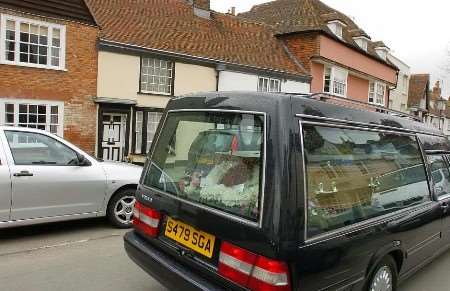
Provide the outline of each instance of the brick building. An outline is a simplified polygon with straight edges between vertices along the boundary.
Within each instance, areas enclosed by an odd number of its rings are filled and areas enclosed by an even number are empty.
[[[95,152],[97,111],[93,99],[97,90],[97,49],[98,27],[83,0],[65,1],[61,0],[43,1],[36,0],[24,1],[0,0],[0,125],[9,125],[36,128],[49,131],[65,138],[91,153]]]
[[[277,0],[254,6],[250,11],[238,15],[248,20],[262,22],[272,27],[276,36],[285,43],[293,55],[297,57],[312,76],[311,89],[313,93],[327,93],[338,96],[387,107],[389,103],[389,91],[396,86],[398,69],[388,58],[389,49],[382,41],[372,41],[369,35],[362,30],[351,18],[317,0]]]

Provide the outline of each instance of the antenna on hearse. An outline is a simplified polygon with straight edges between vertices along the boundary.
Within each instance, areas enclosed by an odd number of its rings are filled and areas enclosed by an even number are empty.
[[[387,114],[393,116],[395,116],[421,122],[421,119],[416,116],[410,114],[395,110],[387,108],[383,106],[368,103],[356,100],[325,93],[303,94],[305,93],[285,93],[291,95],[295,95],[317,100],[320,101],[337,105],[344,106],[349,108],[358,109]]]

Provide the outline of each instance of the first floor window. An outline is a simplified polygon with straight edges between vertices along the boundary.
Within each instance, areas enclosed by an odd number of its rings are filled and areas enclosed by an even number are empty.
[[[326,66],[324,73],[324,85],[323,90],[324,92],[340,96],[346,96],[347,88],[347,82],[348,72],[345,70],[336,67],[332,67]]]
[[[20,102],[13,100],[0,101],[0,125],[24,127],[45,130],[58,135],[63,136],[63,102],[48,103],[32,101],[28,102]]]
[[[135,115],[135,154],[146,154],[150,149],[156,133],[157,128],[162,116],[162,112],[158,111],[138,110]]]
[[[258,82],[258,92],[281,92],[281,83],[279,79],[268,78],[264,77],[259,77]]]
[[[381,83],[377,82],[370,82],[369,85],[369,103],[372,103],[378,105],[382,105],[382,107],[385,103],[385,85]]]
[[[141,67],[141,92],[146,93],[150,93],[168,95],[172,94],[173,90],[172,86],[173,72],[174,63],[170,61],[151,58],[143,57]]]
[[[25,19],[13,16],[2,14],[0,26],[1,30],[0,38],[2,51],[0,53],[0,60],[4,62],[9,63],[28,66],[49,68],[64,69],[65,41],[65,26],[49,23],[37,21],[30,19]]]

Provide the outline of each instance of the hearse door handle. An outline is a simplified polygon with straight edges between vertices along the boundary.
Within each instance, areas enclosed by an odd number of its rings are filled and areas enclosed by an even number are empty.
[[[441,209],[445,212],[447,212],[449,210],[450,206],[450,204],[447,202],[441,202],[440,205]]]
[[[29,177],[33,176],[33,173],[31,173],[28,171],[22,171],[18,173],[14,173],[13,176],[16,177]]]

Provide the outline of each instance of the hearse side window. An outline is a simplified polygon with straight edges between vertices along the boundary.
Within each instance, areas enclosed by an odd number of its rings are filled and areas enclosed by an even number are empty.
[[[307,191],[308,205],[307,220],[309,237],[320,234],[392,212],[430,200],[428,185],[426,178],[425,169],[416,138],[412,136],[387,132],[369,131],[319,126],[312,126],[304,124],[304,137],[305,159],[307,175]]]
[[[439,197],[445,196],[450,194],[450,173],[444,158],[442,155],[431,155],[427,157],[430,165],[435,194]]]
[[[263,156],[264,116],[262,115],[213,111],[215,112],[173,112],[169,113],[160,137],[157,141],[151,162],[144,180],[144,185],[155,188],[183,199],[255,221],[259,219]]]

